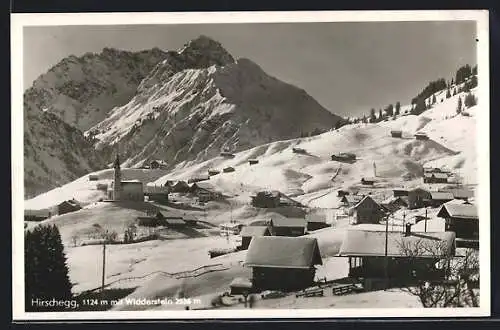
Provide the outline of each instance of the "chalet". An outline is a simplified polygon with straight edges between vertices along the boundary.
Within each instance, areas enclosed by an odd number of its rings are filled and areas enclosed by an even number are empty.
[[[24,210],[24,221],[42,221],[47,219],[51,217],[52,214],[51,214],[50,210],[45,209],[47,210]]]
[[[361,180],[361,184],[366,185],[375,185],[373,184],[377,181],[373,178],[362,178]]]
[[[206,181],[210,179],[209,175],[200,175],[202,176],[195,177],[188,179],[187,183],[189,184],[204,181]]]
[[[423,233],[411,232],[411,225],[407,224],[405,232],[397,231],[386,232],[382,231],[348,230],[342,243],[338,257],[349,257],[349,277],[359,278],[365,280],[365,289],[370,289],[372,283],[387,278],[393,283],[411,281],[416,279],[421,280],[442,279],[446,276],[444,270],[435,266],[439,261],[455,254],[455,234],[450,232],[427,232]],[[385,266],[387,261],[387,270]]]
[[[224,174],[225,173],[235,172],[233,171],[235,171],[234,167],[229,166],[223,169]]]
[[[346,195],[341,198],[341,203],[342,203],[344,207],[351,207],[355,205],[361,201],[363,199],[364,195]]]
[[[329,227],[326,220],[326,216],[325,214],[313,213],[309,213],[305,215],[306,223],[306,231],[312,231],[324,228]]]
[[[220,156],[226,158],[234,158],[235,156],[234,154],[226,151],[224,151],[220,153]]]
[[[420,208],[425,207],[425,205],[424,201],[427,200],[431,199],[431,195],[430,192],[424,189],[420,188],[415,188],[417,189],[410,190],[408,193],[408,198],[409,208],[412,209]]]
[[[242,238],[242,244],[240,248],[242,250],[247,250],[251,241],[254,237],[269,236],[271,235],[269,228],[266,226],[246,226],[241,229],[240,235]]]
[[[258,291],[268,290],[291,291],[303,289],[313,285],[316,270],[315,266],[323,264],[318,244],[316,238],[306,237],[255,237],[250,243],[246,257],[245,266],[252,268],[252,279],[253,287]]]
[[[363,199],[351,208],[354,210],[355,222],[357,224],[369,223],[374,224],[378,224],[384,215],[385,211],[380,204],[377,203],[374,199],[369,196],[365,196]]]
[[[152,160],[150,163],[149,167],[152,169],[163,169],[167,167],[168,165],[165,161],[161,160]]]
[[[418,140],[428,140],[429,138],[426,133],[420,132],[419,132],[414,135],[417,141]]]
[[[78,202],[76,200],[72,199],[73,200],[68,200],[64,201],[57,205],[57,214],[60,215],[68,213],[77,211],[81,209],[83,209],[82,208]]]
[[[430,199],[424,200],[424,204],[427,206],[434,207],[438,207],[445,203],[446,203],[454,199],[453,194],[452,194],[448,192],[430,192]]]
[[[208,175],[210,176],[214,176],[220,173],[220,171],[219,170],[211,169],[212,170],[208,170]]]
[[[424,183],[447,183],[448,181],[448,175],[445,173],[432,173],[426,172],[428,173],[424,173],[423,180]]]
[[[185,181],[181,180],[177,182],[171,186],[170,191],[176,193],[186,193],[190,192],[190,187],[188,183]]]
[[[301,236],[305,234],[306,225],[306,220],[303,218],[292,217],[288,217],[277,215],[272,218],[269,223],[270,233],[275,236],[283,236],[294,237]]]
[[[99,176],[94,174],[90,174],[88,177],[89,181],[95,181],[99,180]]]
[[[406,189],[393,189],[393,196],[396,197],[404,196],[408,196],[408,190]]]
[[[305,154],[307,153],[305,149],[294,147],[292,149],[293,153]]]
[[[400,130],[391,130],[391,132],[390,132],[392,137],[397,138],[402,138],[402,131]]]
[[[479,244],[479,221],[476,206],[471,204],[444,204],[437,214],[437,217],[445,218],[445,230],[456,233],[457,240],[457,246],[462,247],[473,247],[477,248]]]
[[[267,208],[275,208],[280,206],[280,195],[281,195],[279,191],[259,191],[255,196],[251,196],[252,200],[252,205],[256,207]]]
[[[249,165],[254,165],[259,163],[259,160],[255,159],[250,159],[249,161]]]
[[[337,193],[337,197],[342,197],[346,196],[350,194],[348,191],[342,190],[338,190]]]
[[[470,190],[466,189],[462,189],[456,188],[458,189],[450,188],[446,188],[444,189],[438,189],[438,191],[447,192],[451,193],[452,194],[454,199],[460,199],[458,200],[468,201],[469,199],[474,197],[474,192]]]
[[[354,162],[356,159],[356,155],[352,153],[342,152],[340,153],[339,153],[331,155],[331,160],[335,161],[344,162]]]

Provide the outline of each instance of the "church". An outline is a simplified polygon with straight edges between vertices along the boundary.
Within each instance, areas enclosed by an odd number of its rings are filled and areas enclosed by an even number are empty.
[[[114,179],[111,185],[108,190],[107,194],[108,199],[114,201],[144,201],[144,196],[143,185],[141,181],[137,180],[121,180],[121,172],[119,156],[117,156],[114,162]]]

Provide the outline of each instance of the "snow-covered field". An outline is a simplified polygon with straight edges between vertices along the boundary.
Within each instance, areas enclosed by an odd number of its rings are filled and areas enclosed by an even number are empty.
[[[332,213],[339,204],[336,190],[354,188],[363,193],[369,191],[378,198],[390,197],[392,188],[400,187],[410,188],[422,186],[421,172],[423,166],[446,166],[463,178],[463,182],[472,185],[477,184],[476,143],[476,106],[466,110],[471,116],[456,115],[457,97],[465,97],[462,93],[442,101],[439,96],[435,107],[418,116],[408,115],[375,124],[353,124],[317,136],[270,143],[237,153],[233,159],[218,157],[195,165],[181,164],[168,174],[159,170],[124,170],[125,179],[136,179],[160,185],[169,180],[184,180],[207,173],[208,169],[222,169],[231,165],[236,170],[231,173],[221,173],[205,181],[219,191],[229,196],[230,205],[221,203],[209,211],[206,220],[215,224],[228,221],[230,217],[240,222],[269,217],[270,213],[249,206],[250,196],[258,190],[278,190],[311,208],[319,208]],[[107,283],[121,279],[111,287],[138,287],[131,296],[145,298],[172,297],[182,289],[190,298],[211,299],[214,294],[225,291],[234,277],[249,276],[249,270],[241,265],[245,257],[245,251],[210,259],[207,252],[210,248],[221,248],[235,245],[223,237],[206,237],[152,241],[133,244],[108,246],[106,279]],[[71,239],[76,233],[82,235],[94,224],[121,231],[140,214],[141,210],[97,203],[104,193],[96,189],[96,183],[109,183],[112,178],[112,170],[96,172],[100,181],[89,181],[87,176],[26,201],[25,209],[42,209],[51,207],[64,200],[73,198],[88,204],[80,211],[56,217],[46,221],[57,223],[62,233],[75,293],[100,286],[101,246],[71,246]],[[383,307],[419,306],[415,299],[403,292],[368,292],[340,297],[306,298],[287,297],[257,302],[259,306],[277,308],[353,307],[376,307],[383,300]],[[310,234],[317,238],[324,263],[318,270],[318,278],[339,279],[347,276],[347,259],[335,257],[346,229],[384,229],[385,225],[367,225],[349,226],[349,219],[334,221],[333,226]],[[170,274],[219,263],[226,269],[184,280],[176,279]],[[332,161],[331,155],[340,152],[356,153],[357,161],[351,164]],[[435,215],[436,210],[430,210],[427,231],[443,231],[445,226]],[[402,230],[402,214],[396,213],[390,225],[391,229]],[[361,177],[374,177],[378,178],[374,187],[363,187],[360,183]],[[413,136],[418,131],[426,132],[431,138],[427,141],[416,141]],[[416,215],[422,215],[423,209],[405,213],[406,221],[410,221]],[[390,131],[396,129],[403,130],[403,138],[391,138]],[[307,154],[292,153],[295,146],[305,149]],[[424,222],[420,222],[413,227],[418,231],[423,230]],[[259,159],[259,164],[250,165],[248,159]],[[145,307],[129,306],[115,308],[140,309]],[[402,178],[406,175],[414,176],[410,181]],[[153,309],[168,307],[148,306]]]

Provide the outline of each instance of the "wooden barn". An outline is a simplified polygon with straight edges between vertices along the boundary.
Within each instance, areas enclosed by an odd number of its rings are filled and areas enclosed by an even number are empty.
[[[242,238],[242,243],[240,248],[238,249],[243,250],[249,249],[248,248],[252,239],[256,237],[269,236],[271,235],[269,228],[266,226],[246,226],[241,229],[240,235]]]
[[[446,173],[434,173],[425,172],[423,178],[423,182],[432,184],[435,183],[447,183],[448,181],[448,174]]]
[[[427,206],[432,207],[438,207],[454,199],[453,194],[452,194],[448,192],[430,192],[430,199],[424,200],[424,204]]]
[[[427,134],[422,132],[419,132],[414,135],[416,140],[429,140],[429,138]]]
[[[402,131],[400,130],[391,130],[391,132],[390,132],[392,137],[397,138],[402,138]]]
[[[339,153],[331,155],[331,160],[341,162],[353,163],[352,162],[356,161],[356,155],[352,153],[344,152],[340,152],[342,153]]]
[[[257,195],[251,196],[253,206],[263,208],[275,208],[280,206],[281,195],[279,191],[261,191],[256,194]]]
[[[405,232],[393,231],[388,232],[382,231],[348,230],[341,246],[338,257],[349,257],[349,277],[365,280],[365,288],[369,290],[374,281],[383,280],[387,277],[392,283],[405,282],[416,280],[423,280],[444,279],[445,275],[444,269],[435,266],[441,260],[455,255],[455,234],[450,232],[411,232],[411,225],[407,225]],[[387,274],[385,266],[387,260]]]
[[[307,224],[305,218],[292,217],[288,217],[276,215],[270,220],[269,225],[270,231],[272,235],[277,236],[283,236],[294,237],[301,236],[305,234],[306,226]]]
[[[62,202],[57,205],[57,214],[60,215],[68,213],[77,211],[83,208],[80,205],[76,200],[72,199],[73,200],[67,200]]]
[[[379,204],[370,196],[366,196],[352,208],[354,212],[354,216],[355,220],[354,223],[358,224],[369,223],[374,224],[378,224],[385,214],[384,208]]]
[[[479,244],[479,220],[476,206],[471,204],[452,204],[448,203],[443,205],[437,214],[437,216],[445,219],[445,230],[456,233],[457,240],[457,246],[462,247],[469,247],[478,248]]]
[[[361,180],[361,184],[366,185],[374,185],[376,181],[376,179],[374,178],[362,178]]]
[[[421,208],[425,207],[425,200],[427,200],[431,199],[431,195],[430,192],[424,189],[420,188],[415,188],[417,189],[410,190],[408,193],[408,198],[409,208],[412,209]]]
[[[318,244],[316,238],[306,237],[278,237],[271,236],[267,237],[255,237],[251,242],[246,257],[245,266],[252,268],[252,279],[253,287],[258,291],[269,290],[290,291],[294,291],[306,288],[314,285],[314,279],[316,270],[315,266],[323,264]]]

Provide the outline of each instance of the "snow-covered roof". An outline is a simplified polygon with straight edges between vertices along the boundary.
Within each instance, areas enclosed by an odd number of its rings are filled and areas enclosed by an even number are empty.
[[[405,236],[404,231],[392,232],[387,232],[387,255],[393,257],[402,257],[406,256],[410,257],[408,253],[412,253],[412,257],[435,257],[440,249],[442,255],[452,252],[455,239],[455,232],[411,232],[409,236]],[[380,231],[354,230],[348,230],[345,236],[339,252],[338,256],[385,256],[386,231]],[[418,246],[423,247],[418,250]],[[413,255],[413,253],[418,253],[418,255]]]
[[[272,236],[254,237],[249,246],[246,258],[245,265],[252,267],[287,268],[293,268],[308,269],[314,265],[323,265],[318,245],[316,238],[308,237],[294,237]]]

